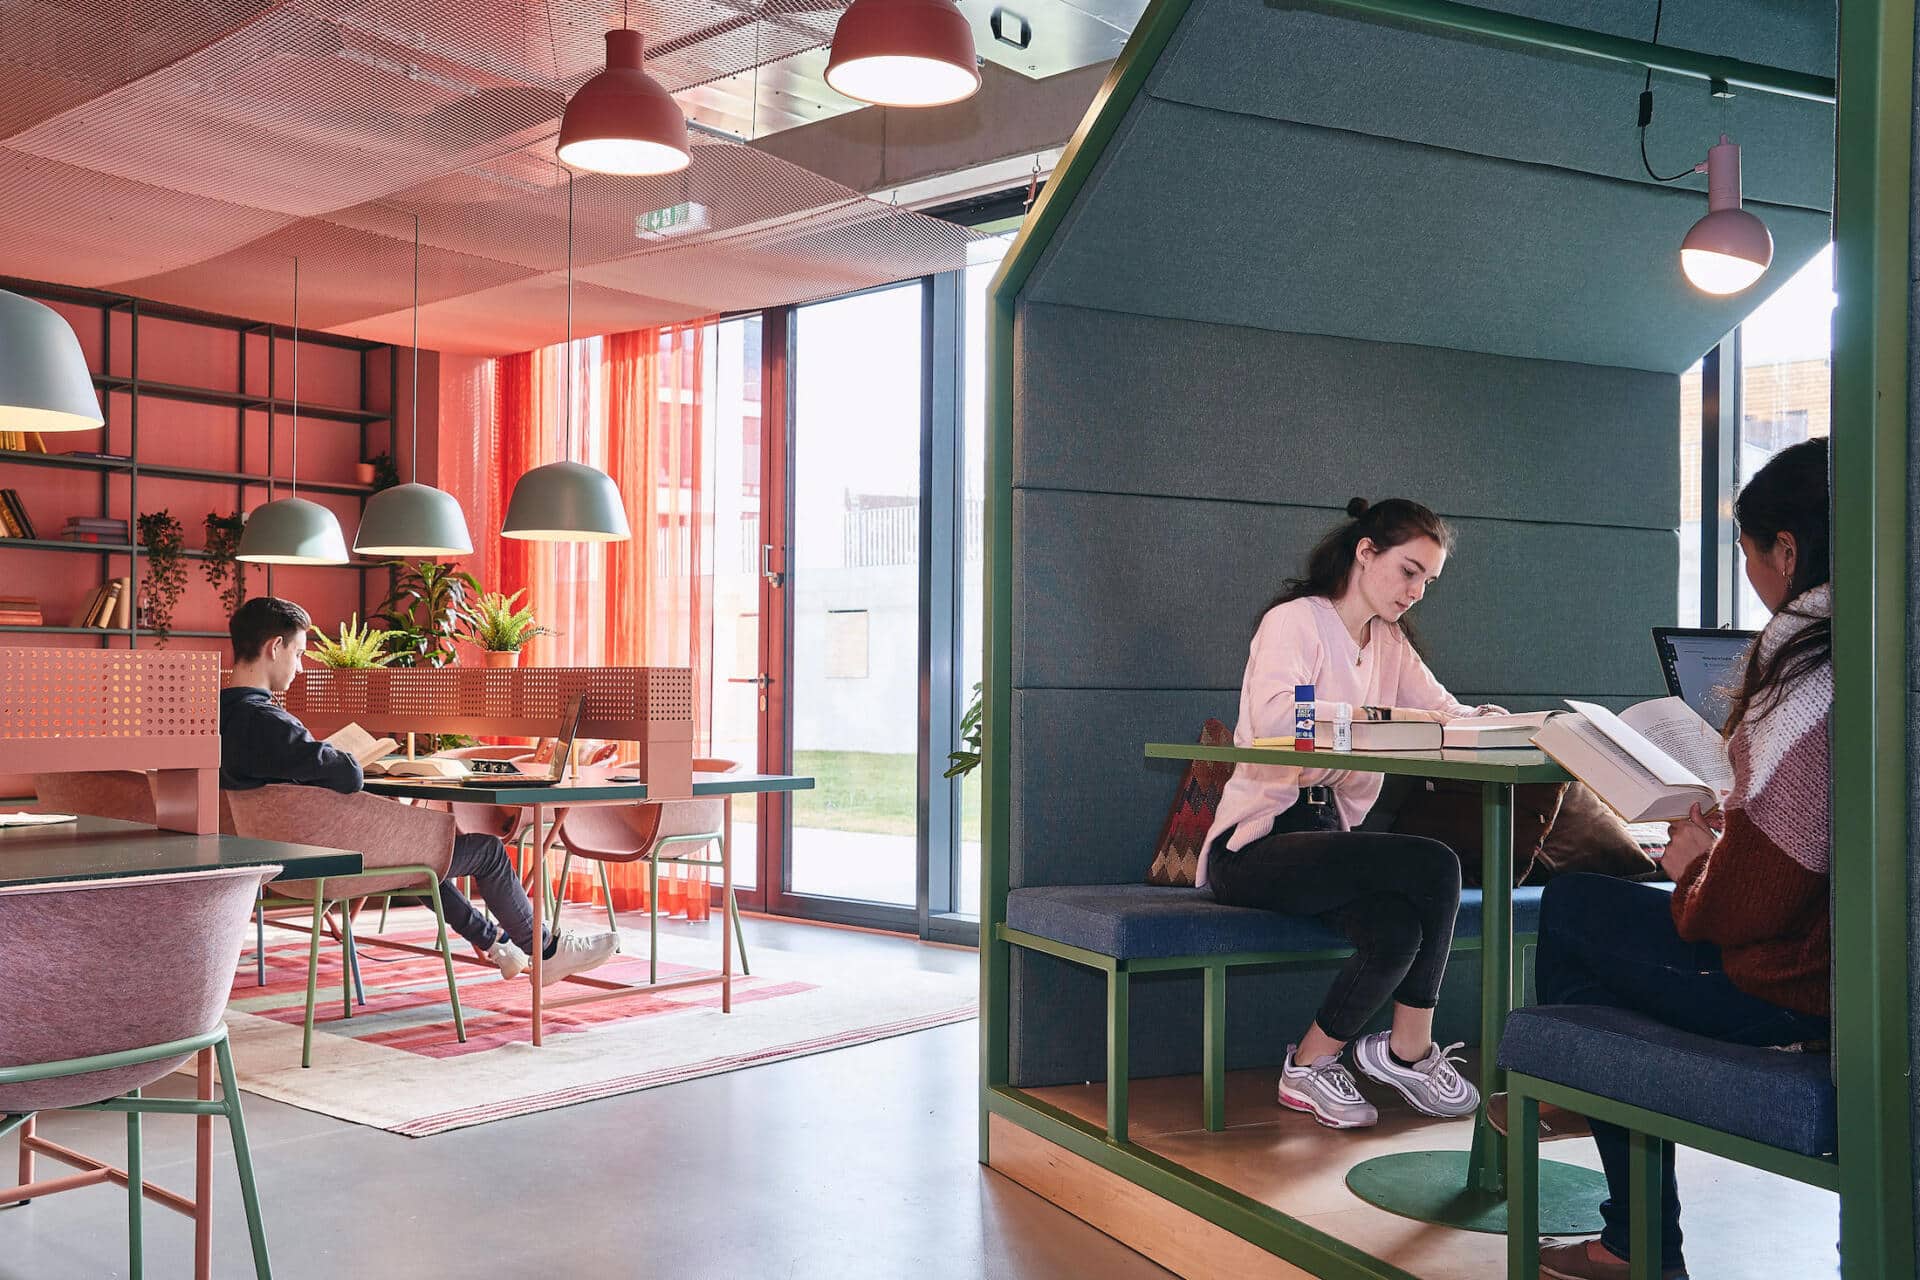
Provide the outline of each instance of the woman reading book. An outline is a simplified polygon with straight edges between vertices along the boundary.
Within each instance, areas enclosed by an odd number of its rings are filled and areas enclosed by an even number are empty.
[[[1543,895],[1535,978],[1542,1004],[1597,1004],[1640,1012],[1688,1032],[1751,1046],[1784,1046],[1827,1039],[1830,1006],[1829,801],[1828,725],[1832,700],[1827,442],[1822,438],[1791,446],[1763,466],[1736,498],[1735,516],[1748,581],[1773,616],[1750,653],[1725,726],[1734,784],[1723,810],[1673,823],[1663,862],[1674,890],[1583,873],[1556,878]],[[1602,1235],[1594,1240],[1542,1244],[1542,1275],[1560,1280],[1624,1280],[1628,1273],[1628,1134],[1615,1125],[1590,1122],[1609,1184]],[[1673,1146],[1663,1142],[1661,1274],[1670,1280],[1685,1275]]]
[[[1361,1072],[1397,1090],[1416,1109],[1434,1116],[1470,1115],[1480,1099],[1430,1033],[1461,894],[1458,857],[1446,844],[1420,837],[1355,831],[1381,792],[1383,774],[1241,764],[1231,776],[1201,853],[1196,881],[1224,904],[1319,917],[1349,937],[1356,949],[1333,983],[1313,1023],[1288,1050],[1278,1088],[1278,1102],[1338,1129],[1371,1125],[1378,1119],[1340,1059],[1350,1041]],[[1429,671],[1407,636],[1401,620],[1440,575],[1453,542],[1450,528],[1426,506],[1396,497],[1372,505],[1357,497],[1347,508],[1350,520],[1328,533],[1310,553],[1305,577],[1290,581],[1258,622],[1243,678],[1235,743],[1293,734],[1296,687],[1312,684],[1317,700],[1415,708],[1459,716],[1502,713],[1501,707],[1466,708]],[[1355,1039],[1389,998],[1393,1003],[1392,1029]]]

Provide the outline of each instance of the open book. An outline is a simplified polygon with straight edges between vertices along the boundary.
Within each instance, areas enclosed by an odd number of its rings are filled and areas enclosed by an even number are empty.
[[[1681,698],[1668,697],[1634,705],[1618,715],[1595,704],[1567,699],[1571,713],[1554,713],[1534,736],[1534,744],[1591,788],[1628,823],[1684,819],[1694,803],[1705,813],[1720,805],[1733,788],[1732,771],[1723,738]]]
[[[436,757],[421,757],[410,760],[402,756],[391,756],[362,766],[366,776],[403,777],[457,780],[471,776],[471,771],[461,760]]]
[[[371,766],[398,749],[398,744],[394,739],[384,737],[376,739],[355,723],[349,723],[324,739],[327,744],[353,757],[362,767],[363,771],[372,772]]]

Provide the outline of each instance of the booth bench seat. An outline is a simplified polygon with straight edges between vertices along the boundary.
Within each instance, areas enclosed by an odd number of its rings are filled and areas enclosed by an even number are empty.
[[[1009,891],[1005,921],[997,937],[1013,946],[1049,954],[1105,973],[1108,984],[1107,1080],[1107,1137],[1113,1142],[1127,1141],[1129,981],[1134,973],[1198,969],[1204,973],[1203,1110],[1207,1129],[1225,1129],[1226,977],[1230,968],[1281,965],[1313,966],[1339,962],[1352,953],[1349,940],[1317,919],[1218,904],[1208,890],[1136,884],[1034,886]],[[1482,891],[1463,890],[1454,939],[1455,950],[1473,950],[1480,946]],[[1536,933],[1541,889],[1523,888],[1512,892],[1515,937]]]
[[[1599,1006],[1549,1005],[1514,1009],[1500,1044],[1498,1062],[1508,1072],[1510,1277],[1538,1275],[1538,1104],[1546,1101],[1629,1130],[1634,1191],[1630,1203],[1632,1255],[1655,1261],[1660,1255],[1661,1139],[1834,1191],[1838,1186],[1836,1099],[1829,1054],[1735,1045],[1678,1030],[1639,1013]]]

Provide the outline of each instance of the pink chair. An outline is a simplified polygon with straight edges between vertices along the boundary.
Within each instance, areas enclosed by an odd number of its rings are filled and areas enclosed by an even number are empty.
[[[556,892],[555,921],[557,929],[572,857],[578,856],[598,863],[610,924],[618,931],[604,863],[648,862],[649,982],[657,981],[658,870],[661,862],[715,868],[722,866],[720,860],[695,857],[707,846],[722,839],[725,822],[725,802],[721,797],[568,808],[558,822],[558,833],[566,848]],[[724,908],[739,945],[742,974],[750,973],[736,896],[730,892]],[[733,761],[695,758],[693,768],[696,773],[725,773],[737,768]],[[637,772],[638,763],[628,762],[616,766],[614,772]],[[678,845],[686,851],[668,856],[663,850]]]
[[[344,795],[317,787],[277,784],[256,789],[226,792],[238,835],[360,851],[363,875],[275,883],[270,907],[298,902],[312,907],[302,1066],[310,1067],[320,943],[329,910],[339,907],[338,931],[342,944],[344,1017],[353,1017],[353,905],[358,899],[424,895],[433,908],[438,929],[436,950],[443,958],[457,1040],[466,1039],[439,889],[451,865],[454,822],[449,814],[361,793]],[[386,946],[418,950],[402,943],[382,942]]]
[[[0,889],[0,1043],[0,1133],[20,1133],[20,1184],[5,1199],[22,1201],[81,1186],[123,1179],[128,1191],[130,1275],[142,1273],[143,1203],[149,1196],[195,1218],[197,1250],[210,1247],[209,1174],[201,1169],[199,1196],[193,1201],[146,1185],[142,1171],[141,1116],[153,1112],[227,1117],[258,1278],[271,1274],[240,1097],[223,1018],[246,920],[262,883],[281,869],[268,866]],[[114,1111],[126,1114],[128,1153],[124,1171],[49,1142],[34,1132],[35,1113],[58,1109]],[[222,1090],[218,1100],[144,1099],[140,1091],[209,1049],[217,1056]],[[38,1154],[84,1169],[81,1173],[36,1182],[32,1170]]]

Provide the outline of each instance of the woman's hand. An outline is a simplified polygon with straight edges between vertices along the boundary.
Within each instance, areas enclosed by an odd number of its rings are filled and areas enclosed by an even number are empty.
[[[1482,716],[1506,715],[1511,713],[1505,708],[1494,704],[1480,704],[1473,709],[1473,716]]]
[[[1669,842],[1660,862],[1662,868],[1676,883],[1703,856],[1709,851],[1717,839],[1719,832],[1711,818],[1719,816],[1719,810],[1715,810],[1713,815],[1704,815],[1695,803],[1686,819],[1669,824]]]

